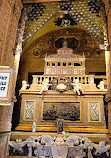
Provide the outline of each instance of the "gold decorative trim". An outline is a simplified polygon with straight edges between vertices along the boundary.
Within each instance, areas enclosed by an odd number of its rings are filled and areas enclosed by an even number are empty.
[[[87,94],[94,95],[92,94],[102,95],[106,94],[106,91],[85,91],[81,94],[85,95],[89,95]],[[36,91],[24,90],[25,91],[20,91],[21,94],[39,94],[40,91]],[[46,95],[47,94],[53,94],[51,95],[55,94],[53,95],[60,94],[59,92],[50,90],[50,91],[45,92],[41,93]],[[71,91],[67,91],[62,93],[63,94],[69,95],[70,94],[74,96],[74,94],[77,95],[75,92]]]
[[[24,111],[23,117],[23,121],[34,121],[35,115],[35,110],[36,100],[25,100]],[[30,119],[25,119],[25,112],[26,106],[26,102],[29,102],[27,101],[34,102],[34,106],[33,115],[33,119],[32,119],[28,120]]]
[[[88,133],[92,132],[93,134],[93,132],[102,133],[108,133],[108,130],[103,126],[64,126],[64,130],[70,132],[90,132]],[[57,131],[57,126],[55,125],[36,125],[36,131],[39,131],[37,132],[42,131]],[[32,131],[32,125],[20,124],[16,127],[16,130],[19,130]]]
[[[81,111],[81,101],[79,100],[61,100],[63,101],[59,100],[51,100],[53,101],[48,100],[44,100],[42,101],[41,114],[41,122],[56,122],[56,120],[52,121],[53,120],[43,120],[43,108],[44,102],[79,102],[80,104],[80,121],[70,121],[64,120],[64,122],[82,122]]]
[[[101,119],[100,112],[101,114],[100,109],[100,102],[98,101],[88,101],[88,112],[89,122],[92,123],[101,123]],[[90,102],[97,102],[98,104],[99,116],[99,121],[91,121],[90,118]]]

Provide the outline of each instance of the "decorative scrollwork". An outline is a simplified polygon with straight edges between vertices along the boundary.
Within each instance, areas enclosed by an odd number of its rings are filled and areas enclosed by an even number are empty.
[[[71,84],[71,79],[70,78],[66,78],[63,77],[59,78],[55,78],[52,82],[52,84],[51,89],[54,90],[61,92],[68,91],[68,90],[72,90],[73,88],[73,86]]]

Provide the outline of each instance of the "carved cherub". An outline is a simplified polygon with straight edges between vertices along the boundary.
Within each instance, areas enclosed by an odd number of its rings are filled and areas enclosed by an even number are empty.
[[[80,95],[80,91],[83,92],[81,85],[79,82],[79,79],[75,79],[75,83],[70,83],[73,85],[73,89],[75,93],[76,91],[78,95]]]
[[[9,145],[13,148],[13,152],[18,151],[19,153],[23,153],[23,147],[26,143],[27,142],[22,142],[22,140],[20,139],[16,139],[16,142],[9,143],[11,144]]]
[[[99,146],[96,146],[96,148],[95,155],[99,155],[97,154],[101,155],[102,153],[106,153],[107,156],[109,156],[110,146],[108,144],[108,147],[104,141],[101,141],[99,144]]]
[[[97,86],[100,90],[104,90],[104,81],[100,81],[99,85]]]
[[[47,78],[45,78],[42,83],[42,88],[40,92],[39,93],[40,95],[43,91],[47,91],[50,84],[49,83],[49,79]]]
[[[22,82],[22,86],[20,90],[26,90],[26,89],[29,85],[24,79]]]

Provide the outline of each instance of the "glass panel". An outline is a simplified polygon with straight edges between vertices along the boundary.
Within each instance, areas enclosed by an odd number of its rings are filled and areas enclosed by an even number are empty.
[[[73,64],[70,62],[69,61],[68,66],[71,66]]]
[[[74,64],[74,66],[82,66],[82,62],[80,61],[75,61]]]
[[[55,66],[55,62],[52,62],[52,66]]]
[[[61,65],[59,61],[58,64],[59,67]]]
[[[47,66],[50,66],[50,62],[47,62]]]
[[[66,66],[66,62],[63,62],[63,66]]]

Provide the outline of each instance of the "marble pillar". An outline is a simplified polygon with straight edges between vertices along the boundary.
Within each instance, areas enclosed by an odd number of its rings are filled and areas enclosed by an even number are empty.
[[[12,133],[8,132],[6,133],[4,133],[0,134],[0,158],[4,158],[7,157],[8,153],[6,152],[8,149],[8,145],[7,145],[9,141],[10,137],[10,134]]]
[[[108,106],[108,114],[109,118],[108,116],[109,120],[108,131],[108,136],[110,139],[111,140],[111,4],[110,0],[107,0],[105,6],[106,13],[107,17],[108,33],[108,44],[106,54],[107,52],[106,65],[107,63],[106,67],[107,83],[107,92],[106,99]],[[111,141],[110,142],[110,151],[111,149]]]
[[[109,121],[109,134],[111,134],[111,7],[109,1],[110,0],[107,0],[107,4],[106,2],[105,7],[107,17],[108,31],[108,44],[107,49],[105,53],[106,53],[106,68],[107,82],[107,91],[106,100],[108,103],[108,107]]]
[[[18,27],[21,27],[17,30],[19,30],[18,33],[17,41],[17,45],[15,53],[15,60],[14,64],[15,70],[15,75],[14,84],[16,84],[16,83],[18,72],[19,67],[20,57],[22,50],[22,44],[23,36],[25,28],[26,21],[28,17],[27,18],[28,10],[27,12],[24,8],[22,11],[21,20],[20,19],[21,23],[19,24],[20,26]]]
[[[111,48],[108,52],[107,50],[107,67],[106,71],[107,77],[107,93],[105,101],[106,100],[108,104],[108,111],[109,121],[108,132],[109,132],[108,136],[111,137]]]
[[[18,23],[21,13],[22,5],[21,0],[1,0],[0,3],[0,41],[0,65],[3,66],[8,66],[14,69],[14,52],[13,52],[15,44],[17,28],[18,28]],[[5,158],[7,157],[7,152],[9,137],[10,139],[11,123],[12,118],[13,106],[14,102],[12,98],[11,103],[11,105],[0,105],[0,157]],[[14,90],[13,91],[14,93]]]

